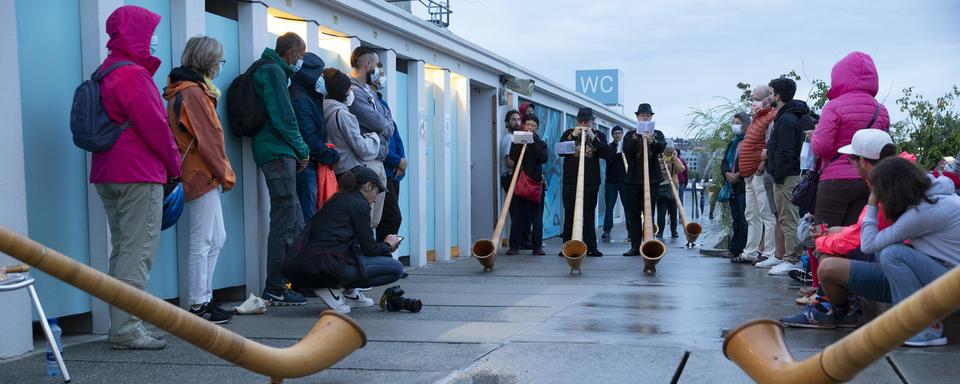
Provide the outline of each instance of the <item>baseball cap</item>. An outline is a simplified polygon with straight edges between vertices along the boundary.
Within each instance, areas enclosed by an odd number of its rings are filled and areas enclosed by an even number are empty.
[[[379,177],[373,170],[365,166],[361,165],[354,168],[350,170],[354,175],[358,186],[364,184],[362,183],[370,182],[377,186],[382,192],[386,190]]]
[[[885,145],[892,144],[892,140],[889,134],[882,130],[869,128],[858,130],[854,135],[850,144],[842,147],[838,149],[838,153],[858,156],[864,158],[872,160],[879,160],[881,151]]]

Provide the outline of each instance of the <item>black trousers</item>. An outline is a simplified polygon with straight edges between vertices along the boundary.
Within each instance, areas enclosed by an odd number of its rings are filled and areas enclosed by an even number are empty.
[[[398,200],[399,194],[399,182],[388,178],[388,190],[385,195],[383,211],[380,223],[376,229],[376,233],[378,241],[383,241],[387,235],[393,234],[397,234],[400,228],[402,221],[402,215]]]
[[[639,184],[627,184],[624,200],[628,225],[628,234],[631,244],[631,249],[638,249],[643,240],[643,217],[642,219],[645,198],[643,185]],[[653,215],[653,210],[657,197],[656,189],[651,189],[651,215]]]
[[[543,193],[540,204],[515,196],[513,200],[512,205],[517,207],[518,216],[514,217],[510,230],[509,242],[509,249],[519,250],[522,245],[524,233],[530,233],[530,243],[532,251],[542,249],[543,227]]]
[[[523,200],[515,196],[511,199],[511,203],[509,208],[510,226],[508,243],[512,249],[513,247],[513,240],[514,234],[513,227],[521,225],[520,223],[524,210],[518,200]],[[523,248],[523,245],[531,243],[531,232],[528,225],[527,230],[520,232],[520,237],[516,238],[522,241],[513,249],[519,249]],[[512,174],[508,175],[501,175],[501,186],[505,193],[508,191],[510,183],[512,179]]]
[[[596,231],[596,211],[599,189],[599,185],[584,185],[583,208],[583,240],[589,250],[593,250],[597,249]],[[573,220],[573,215],[576,193],[576,185],[570,184],[563,184],[562,189],[562,197],[564,208],[564,222],[562,236],[564,242],[571,240]]]
[[[665,231],[666,226],[666,215],[669,214],[670,218],[670,226],[671,234],[677,234],[678,215],[676,202],[669,185],[661,185],[658,191],[657,203],[657,223],[659,230],[658,234],[662,235]]]

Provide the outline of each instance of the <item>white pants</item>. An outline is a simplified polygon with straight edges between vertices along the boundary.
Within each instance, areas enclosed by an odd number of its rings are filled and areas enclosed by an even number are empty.
[[[745,215],[748,225],[748,234],[746,243],[743,254],[749,257],[755,256],[758,251],[760,243],[762,237],[764,238],[764,249],[763,256],[768,257],[774,257],[775,253],[775,238],[774,234],[776,222],[773,211],[770,206],[762,176],[753,175],[745,179],[746,195],[746,204]],[[762,236],[766,229],[766,236]]]
[[[189,219],[190,229],[190,240],[188,260],[188,285],[187,300],[189,305],[199,305],[209,302],[212,298],[214,269],[220,252],[224,245],[226,237],[219,189],[214,189],[196,199],[186,202],[186,208]]]
[[[371,210],[371,228],[377,228],[381,220],[385,199],[386,193],[384,192],[378,194]],[[380,179],[382,185],[387,186],[387,180],[384,167],[383,162],[375,160],[365,162],[366,166],[375,172]]]

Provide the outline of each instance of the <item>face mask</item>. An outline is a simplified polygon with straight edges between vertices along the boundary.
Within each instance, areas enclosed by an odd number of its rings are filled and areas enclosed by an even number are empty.
[[[150,42],[150,56],[155,55],[158,49],[159,43],[158,37],[156,35],[152,35]]]
[[[325,81],[323,77],[321,75],[321,78],[320,76],[315,84],[315,91],[326,96],[327,92],[325,85]]]
[[[751,110],[755,115],[762,107],[762,102],[758,101],[753,101],[751,104]]]
[[[303,64],[303,59],[298,59],[296,63],[292,66],[292,70],[295,72],[298,72],[301,68]]]
[[[377,82],[377,86],[380,91],[384,91],[387,86],[387,80],[385,76],[380,75]]]
[[[739,135],[740,134],[742,129],[742,125],[738,124],[733,124],[732,127],[733,132],[735,135]]]
[[[355,97],[352,90],[349,90],[346,97],[345,104],[347,107],[351,106],[355,98]]]
[[[205,77],[204,76],[204,80],[207,87],[211,94],[213,94],[218,100],[221,96],[221,92],[217,86],[213,83],[211,78]]]
[[[380,69],[379,67],[374,67],[372,71],[369,72],[369,76],[368,76],[370,84],[377,83],[381,76]]]

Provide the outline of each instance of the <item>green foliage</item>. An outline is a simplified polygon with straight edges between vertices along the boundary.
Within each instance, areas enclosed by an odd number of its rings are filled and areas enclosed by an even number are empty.
[[[960,114],[957,103],[960,99],[960,88],[956,84],[943,96],[931,101],[918,94],[914,94],[914,87],[908,87],[903,90],[903,96],[896,101],[900,111],[908,113],[907,119],[894,123],[890,128],[895,142],[899,145],[901,150],[917,155],[918,163],[926,169],[931,169],[942,157],[955,155],[960,149]]]
[[[749,99],[736,101],[717,97],[721,102],[717,105],[705,109],[695,108],[688,114],[689,120],[687,127],[686,135],[696,141],[700,149],[705,155],[705,164],[702,171],[702,177],[709,180],[720,181],[722,177],[720,171],[720,167],[722,152],[733,138],[732,121],[734,114],[745,111],[749,111]],[[718,192],[721,183],[717,182],[711,186],[711,190]]]

